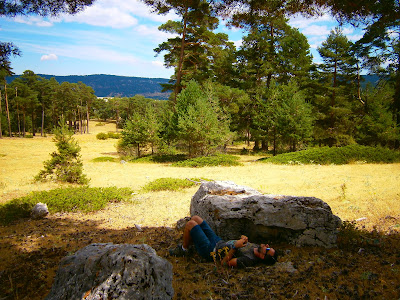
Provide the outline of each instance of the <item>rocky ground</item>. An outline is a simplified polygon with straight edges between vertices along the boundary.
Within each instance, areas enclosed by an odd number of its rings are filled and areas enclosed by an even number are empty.
[[[175,299],[275,299],[368,299],[372,298],[385,299],[400,299],[400,232],[392,230],[400,223],[400,216],[383,218],[379,228],[392,228],[391,232],[358,230],[351,224],[347,224],[341,231],[337,248],[329,249],[310,247],[299,248],[292,245],[277,243],[273,245],[280,253],[279,263],[274,266],[260,266],[246,270],[235,270],[223,269],[212,263],[204,262],[196,255],[185,258],[168,257],[168,248],[175,246],[181,240],[181,233],[177,228],[163,227],[115,227],[105,226],[103,221],[89,215],[57,214],[42,220],[23,220],[8,226],[0,226],[0,299],[43,299],[49,291],[61,258],[91,243],[105,242],[138,244],[145,243],[153,247],[161,257],[168,259],[173,264]],[[123,208],[117,213],[123,216]]]

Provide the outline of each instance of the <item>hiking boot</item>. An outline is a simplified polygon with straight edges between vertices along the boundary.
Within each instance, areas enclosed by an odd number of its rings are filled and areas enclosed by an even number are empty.
[[[183,245],[179,244],[174,248],[169,249],[169,253],[172,257],[173,256],[179,257],[186,256],[190,253],[189,252],[188,250],[183,250],[182,246]]]

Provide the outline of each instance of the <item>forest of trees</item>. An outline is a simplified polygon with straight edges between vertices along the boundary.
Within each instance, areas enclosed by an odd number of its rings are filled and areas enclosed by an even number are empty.
[[[142,95],[148,98],[163,100],[167,100],[170,94],[169,92],[161,92],[162,88],[161,84],[168,83],[168,79],[162,78],[149,78],[111,75],[102,74],[84,75],[79,75],[57,76],[45,74],[37,74],[44,79],[49,79],[53,78],[60,83],[64,82],[75,83],[81,82],[86,85],[92,87],[97,97],[132,97],[136,95]],[[8,83],[19,77],[19,75],[14,75],[6,78]]]
[[[299,0],[249,1],[244,0],[212,2],[204,0],[179,1],[171,0],[143,0],[157,13],[166,13],[172,10],[181,17],[181,21],[168,21],[158,29],[176,35],[161,44],[154,50],[158,54],[163,54],[165,65],[176,70],[169,83],[163,89],[173,91],[169,101],[163,102],[138,97],[95,100],[93,93],[85,85],[63,83],[56,88],[57,83],[50,80],[36,80],[37,87],[32,84],[33,73],[28,71],[16,82],[2,88],[3,99],[8,97],[7,117],[2,111],[2,130],[10,132],[22,132],[28,119],[34,134],[41,115],[41,128],[50,128],[62,114],[76,130],[84,131],[91,112],[104,119],[114,118],[119,126],[124,128],[122,147],[134,149],[139,156],[144,148],[163,149],[174,144],[184,145],[190,156],[206,155],[236,139],[255,142],[255,149],[272,150],[274,154],[316,145],[341,146],[355,143],[399,148],[400,136],[400,48],[399,5],[397,1],[387,0],[385,4],[371,1],[361,4],[338,0],[326,1]],[[307,38],[288,24],[288,16],[293,13],[313,14],[320,6],[327,6],[341,22],[350,22],[365,29],[364,38],[354,43],[347,39],[340,27],[334,29],[318,49],[323,62],[319,64],[313,63]],[[221,17],[225,17],[230,25],[246,30],[242,45],[237,49],[226,34],[216,32]],[[383,79],[376,85],[363,85],[361,73],[364,69]],[[231,9],[240,4],[241,10]],[[9,50],[9,55],[18,55]]]

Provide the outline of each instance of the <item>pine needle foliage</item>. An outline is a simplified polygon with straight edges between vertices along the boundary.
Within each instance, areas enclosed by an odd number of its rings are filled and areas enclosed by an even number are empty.
[[[80,151],[81,149],[76,140],[72,137],[73,133],[68,128],[64,121],[60,121],[60,127],[54,130],[54,136],[53,140],[56,144],[58,151],[51,153],[51,158],[44,162],[44,167],[35,178],[36,181],[43,181],[49,179],[62,182],[82,184],[86,184],[90,181],[83,173],[83,165],[81,160]]]

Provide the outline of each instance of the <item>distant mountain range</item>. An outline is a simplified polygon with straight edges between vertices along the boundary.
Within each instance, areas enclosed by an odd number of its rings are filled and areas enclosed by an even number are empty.
[[[149,98],[164,100],[168,99],[170,92],[166,92],[162,93],[162,88],[160,84],[164,83],[168,83],[169,79],[159,78],[149,78],[133,77],[109,75],[102,74],[94,75],[78,75],[60,76],[36,74],[46,79],[55,78],[59,83],[66,82],[74,83],[81,82],[93,88],[97,97],[132,97],[136,95],[142,95]],[[6,79],[9,83],[20,75],[15,75]]]
[[[110,75],[101,74],[97,75],[78,75],[60,76],[36,74],[44,78],[49,79],[53,77],[60,83],[65,82],[76,83],[80,81],[93,88],[97,97],[132,97],[136,95],[142,95],[148,98],[164,100],[169,99],[170,92],[166,92],[162,93],[162,88],[160,84],[168,83],[170,79],[158,78],[151,78],[133,77]],[[368,83],[375,85],[378,83],[379,79],[378,75],[363,75],[364,80],[363,85],[364,86]],[[8,83],[12,81],[20,75],[15,75],[7,78]]]

